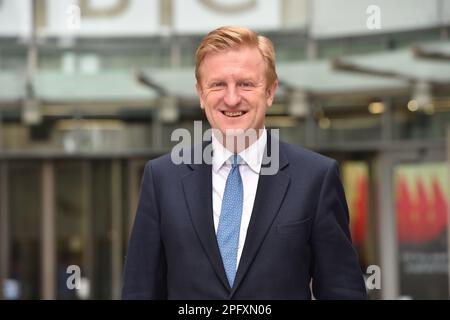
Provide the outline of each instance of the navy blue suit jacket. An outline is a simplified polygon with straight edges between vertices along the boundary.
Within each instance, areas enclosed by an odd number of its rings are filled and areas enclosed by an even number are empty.
[[[311,151],[280,142],[279,149],[279,171],[273,175],[260,175],[254,206],[241,258],[233,287],[228,284],[216,238],[213,219],[212,194],[212,166],[207,164],[173,164],[169,154],[148,162],[143,176],[139,203],[126,257],[122,298],[127,299],[311,299],[311,289],[314,297],[320,299],[365,299],[366,293],[362,274],[349,232],[349,219],[347,206],[336,162]],[[267,147],[270,148],[273,137],[269,136]]]

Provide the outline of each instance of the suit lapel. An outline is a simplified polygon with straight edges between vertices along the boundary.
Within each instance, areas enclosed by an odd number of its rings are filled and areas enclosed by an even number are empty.
[[[255,257],[263,241],[277,214],[285,196],[290,180],[289,175],[281,170],[289,164],[283,152],[281,144],[280,143],[279,156],[280,166],[278,172],[273,175],[260,175],[258,183],[257,192],[244,246],[233,287],[230,297],[233,296],[244,277]],[[270,148],[266,154],[270,154],[272,139],[277,139],[268,135],[268,140],[266,148]]]
[[[222,283],[229,291],[230,289],[226,276],[216,238],[213,218],[212,195],[212,169],[211,165],[203,163],[201,164],[188,165],[192,170],[182,178],[182,183],[186,202],[188,207],[193,225],[201,244],[207,255],[209,260]]]

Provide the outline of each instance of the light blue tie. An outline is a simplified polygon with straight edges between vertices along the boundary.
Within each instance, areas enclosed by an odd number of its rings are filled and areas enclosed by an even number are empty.
[[[233,287],[236,272],[238,247],[242,212],[243,208],[243,185],[239,169],[240,157],[237,155],[231,156],[232,166],[226,181],[222,203],[221,211],[217,233],[217,239],[225,270],[230,287]]]

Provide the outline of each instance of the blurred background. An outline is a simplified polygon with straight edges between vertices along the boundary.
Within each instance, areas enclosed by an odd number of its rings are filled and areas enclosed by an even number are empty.
[[[146,161],[167,152],[178,142],[170,139],[173,129],[185,128],[193,132],[194,120],[202,120],[204,130],[208,125],[199,107],[194,88],[194,53],[203,36],[213,28],[224,25],[240,25],[253,28],[271,39],[276,47],[278,76],[281,85],[274,104],[268,111],[266,128],[279,128],[281,139],[309,148],[338,160],[350,210],[353,241],[358,251],[363,272],[372,264],[381,268],[380,282],[370,280],[370,299],[449,299],[448,227],[450,123],[450,0],[332,0],[0,0],[0,299],[119,299],[123,264],[139,192],[140,179]],[[79,265],[81,272],[80,289],[71,290],[66,286],[68,265]]]

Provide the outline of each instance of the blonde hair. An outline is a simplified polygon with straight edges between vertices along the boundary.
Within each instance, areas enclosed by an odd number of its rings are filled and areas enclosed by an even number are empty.
[[[196,81],[200,84],[200,67],[207,54],[213,52],[219,52],[244,47],[257,48],[262,56],[266,66],[266,76],[267,86],[271,86],[277,79],[275,64],[275,51],[272,42],[266,37],[259,35],[255,32],[247,28],[230,26],[224,26],[210,32],[204,37],[197,50],[195,56],[196,63],[195,70]]]

